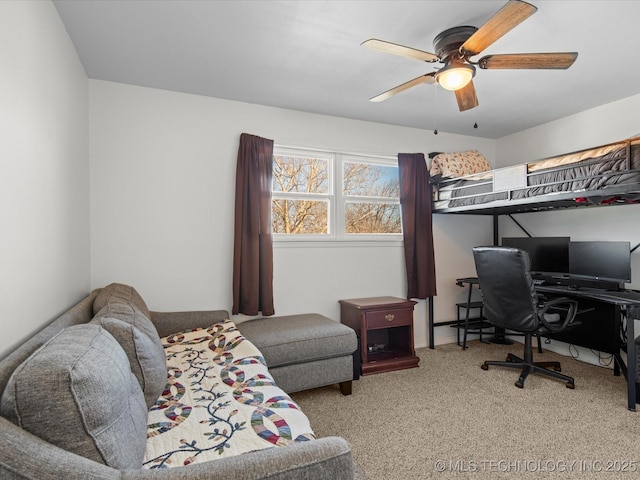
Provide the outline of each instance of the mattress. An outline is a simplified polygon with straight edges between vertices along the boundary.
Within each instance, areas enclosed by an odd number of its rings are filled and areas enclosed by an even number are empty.
[[[515,179],[513,188],[496,188],[495,176],[505,168],[441,182],[434,185],[434,211],[444,209],[499,202],[517,202],[518,200],[534,198],[547,199],[559,193],[575,193],[576,201],[580,202],[592,194],[597,194],[599,198],[606,197],[608,188],[626,186],[640,195],[640,139],[627,141],[530,163],[520,169],[522,177]]]

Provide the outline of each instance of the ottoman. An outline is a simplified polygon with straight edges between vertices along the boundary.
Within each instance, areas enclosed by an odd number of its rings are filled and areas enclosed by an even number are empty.
[[[338,384],[343,395],[351,394],[354,375],[354,354],[357,350],[357,338],[354,329],[319,314],[310,313],[296,315],[264,318],[246,321],[236,324],[240,332],[260,350],[275,381],[285,392],[289,393],[329,385]]]

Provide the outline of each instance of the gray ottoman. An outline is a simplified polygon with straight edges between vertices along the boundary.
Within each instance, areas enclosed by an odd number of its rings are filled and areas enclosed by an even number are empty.
[[[354,376],[353,355],[357,348],[357,338],[354,330],[347,326],[318,314],[302,314],[288,316],[264,318],[242,322],[236,325],[242,334],[262,352],[269,370],[279,387],[288,393],[334,384],[339,384],[341,392],[345,395],[351,394]]]

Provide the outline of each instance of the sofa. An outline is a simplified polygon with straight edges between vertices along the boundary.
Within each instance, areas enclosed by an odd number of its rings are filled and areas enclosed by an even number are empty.
[[[350,394],[354,377],[353,355],[357,348],[356,334],[346,326],[316,314],[252,320],[235,325],[226,311],[150,312],[140,294],[131,286],[115,283],[92,292],[0,361],[0,478],[41,480],[108,479],[276,479],[350,479],[362,477],[353,461],[348,443],[340,437],[315,438],[308,419],[287,393],[337,383],[343,394]]]

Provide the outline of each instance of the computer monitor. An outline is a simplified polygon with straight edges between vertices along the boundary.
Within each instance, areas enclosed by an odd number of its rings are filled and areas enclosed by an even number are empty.
[[[571,277],[622,283],[631,282],[631,271],[630,242],[618,241],[586,241],[582,242],[569,242],[569,273]]]
[[[559,273],[566,274],[569,272],[569,249],[570,237],[504,237],[502,240],[502,245],[521,249],[527,251],[530,257],[532,273],[547,274]]]

